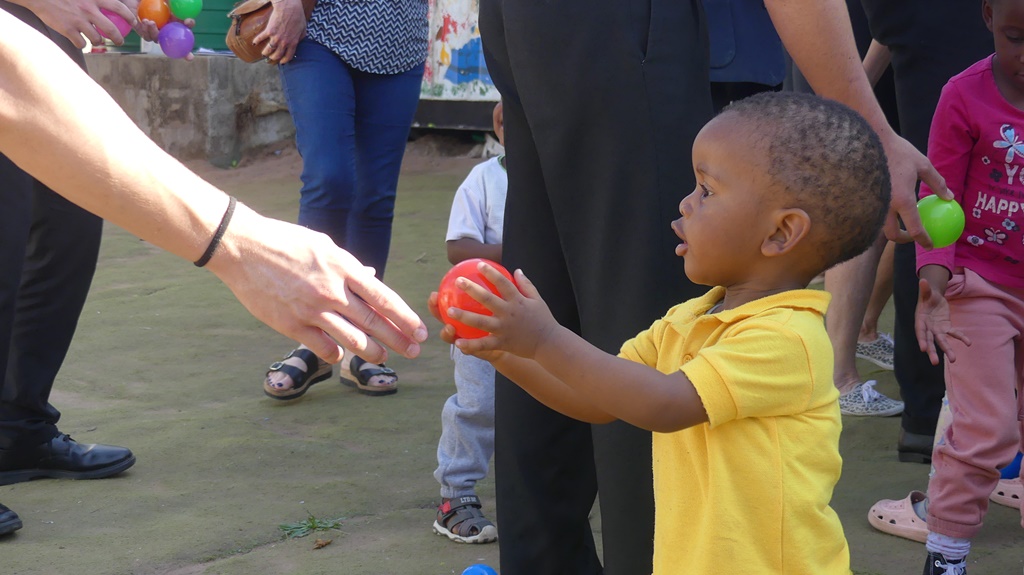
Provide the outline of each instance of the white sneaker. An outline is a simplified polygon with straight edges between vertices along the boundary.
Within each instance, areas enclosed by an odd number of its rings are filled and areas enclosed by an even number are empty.
[[[878,366],[888,370],[893,370],[894,344],[892,337],[889,334],[878,332],[876,339],[870,342],[857,342],[856,347],[856,357],[873,363]]]
[[[840,411],[843,415],[858,416],[870,416],[887,417],[901,414],[904,409],[904,403],[885,396],[874,389],[877,382],[873,380],[857,384],[854,389],[839,398]]]

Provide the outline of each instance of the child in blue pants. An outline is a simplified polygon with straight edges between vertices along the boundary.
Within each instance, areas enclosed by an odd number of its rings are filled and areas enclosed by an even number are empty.
[[[483,515],[481,503],[474,490],[476,482],[486,476],[489,461],[494,451],[494,369],[489,362],[464,354],[452,345],[452,358],[455,364],[454,376],[457,392],[446,401],[442,413],[442,432],[437,451],[438,467],[433,474],[441,486],[440,494],[442,498],[433,527],[435,533],[460,543],[489,543],[497,540],[497,527]],[[477,165],[457,191],[453,202],[446,239],[449,262],[453,264],[472,258],[483,258],[500,263],[505,199],[508,183],[503,155]],[[500,143],[504,144],[501,102],[493,109],[494,130]]]

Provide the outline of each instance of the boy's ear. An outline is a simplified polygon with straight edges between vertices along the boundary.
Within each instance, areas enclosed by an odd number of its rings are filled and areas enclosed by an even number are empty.
[[[779,209],[775,215],[776,230],[766,238],[762,244],[761,250],[763,255],[767,257],[775,257],[788,253],[809,233],[811,225],[810,217],[804,210],[797,208]]]

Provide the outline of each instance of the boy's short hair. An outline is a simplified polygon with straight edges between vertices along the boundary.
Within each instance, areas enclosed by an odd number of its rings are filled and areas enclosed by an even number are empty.
[[[736,114],[742,117],[752,144],[765,151],[768,175],[776,188],[769,193],[785,193],[811,217],[811,236],[818,243],[823,270],[855,257],[869,248],[878,237],[889,208],[891,187],[886,156],[879,138],[863,117],[843,104],[813,95],[788,92],[760,94],[735,102],[724,109],[721,114]]]

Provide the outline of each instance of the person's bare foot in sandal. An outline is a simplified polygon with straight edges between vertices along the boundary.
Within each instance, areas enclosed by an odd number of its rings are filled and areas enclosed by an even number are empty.
[[[314,384],[327,379],[332,375],[332,365],[321,360],[310,350],[304,346],[300,346],[281,360],[272,364],[267,372],[264,382],[264,391],[266,395],[275,399],[284,400],[294,399],[303,395]]]
[[[367,362],[361,358],[350,353],[346,353],[339,367],[341,383],[347,386],[356,388],[360,393],[376,396],[393,394],[397,392],[398,375],[395,371],[382,364],[375,364]]]

